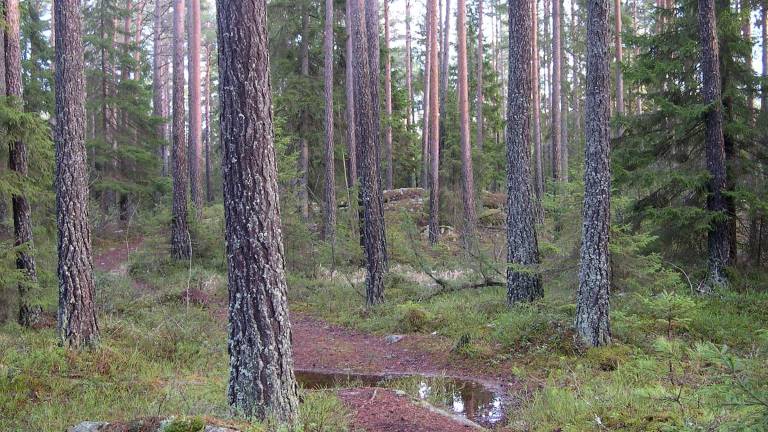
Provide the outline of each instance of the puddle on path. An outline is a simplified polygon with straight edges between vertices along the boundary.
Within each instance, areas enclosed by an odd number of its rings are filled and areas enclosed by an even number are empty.
[[[398,374],[362,374],[338,372],[306,371],[296,370],[296,376],[301,387],[311,389],[321,389],[341,387],[384,387],[402,390],[417,394],[423,400],[427,400],[439,407],[484,426],[489,427],[499,424],[505,420],[505,411],[506,399],[501,391],[494,390],[476,381],[448,377]]]

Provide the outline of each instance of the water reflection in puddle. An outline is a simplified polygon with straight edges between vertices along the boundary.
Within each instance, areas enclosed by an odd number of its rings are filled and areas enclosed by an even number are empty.
[[[296,371],[297,380],[303,388],[314,389],[321,389],[350,386],[389,387],[404,390],[399,384],[408,387],[406,380],[418,380],[417,392],[420,399],[430,401],[443,408],[451,411],[455,414],[485,426],[491,426],[501,423],[505,418],[505,398],[501,391],[496,391],[478,382],[456,378],[413,375],[369,374],[360,374],[336,372]]]

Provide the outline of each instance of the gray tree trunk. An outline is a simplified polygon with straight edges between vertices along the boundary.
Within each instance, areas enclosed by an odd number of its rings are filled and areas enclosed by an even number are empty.
[[[93,300],[94,294],[93,267],[91,251],[91,239],[88,212],[88,169],[85,142],[85,91],[84,60],[80,16],[80,0],[56,0],[54,4],[55,27],[55,112],[56,124],[54,132],[56,159],[55,179],[58,238],[58,273],[59,287],[58,318],[58,334],[64,346],[75,349],[93,346],[98,342],[99,332]]]
[[[173,49],[173,113],[172,126],[173,144],[172,148],[173,176],[173,193],[171,239],[171,254],[173,258],[180,260],[189,258],[191,254],[191,243],[188,225],[187,192],[187,167],[186,159],[184,93],[184,33],[185,0],[174,0]]]
[[[532,72],[531,67],[532,63],[533,15],[530,0],[508,0],[509,29],[509,80],[506,138],[507,154],[507,244],[507,283],[509,304],[532,301],[543,296],[543,287],[536,267],[540,263],[535,224],[530,167],[530,132]]]
[[[355,99],[355,136],[357,140],[357,158],[360,183],[359,198],[362,215],[361,221],[362,225],[361,234],[366,261],[366,303],[369,307],[384,301],[384,276],[388,267],[381,183],[380,162],[378,151],[380,140],[380,126],[378,114],[378,67],[373,67],[378,65],[378,8],[375,1],[351,0],[350,5],[353,48],[354,93]]]
[[[217,0],[217,9],[221,103],[222,169],[223,174],[229,293],[229,340],[230,370],[228,397],[231,407],[249,417],[261,419],[273,417],[292,426],[298,419],[298,397],[291,348],[291,326],[289,318],[280,215],[272,118],[270,73],[265,0],[245,2],[237,0]]]
[[[609,248],[611,175],[610,170],[610,87],[609,28],[608,20],[609,6],[608,0],[594,0],[587,3],[587,33],[585,123],[585,166],[584,181],[585,187],[583,213],[582,238],[580,257],[579,286],[577,294],[576,331],[583,342],[590,346],[608,345],[611,340],[609,317],[609,299],[611,276]]]
[[[12,195],[12,207],[14,231],[14,246],[20,248],[16,255],[16,267],[24,275],[24,279],[18,284],[19,300],[19,311],[18,320],[21,325],[29,327],[36,323],[40,316],[41,310],[39,306],[33,306],[30,302],[30,290],[37,285],[37,278],[32,231],[30,203],[24,193]],[[18,0],[5,0],[4,38],[5,70],[5,93],[17,110],[24,111],[20,35],[20,13]],[[28,150],[25,141],[19,140],[9,144],[9,169],[22,178],[28,177]]]
[[[200,0],[189,0],[188,57],[188,112],[189,124],[188,157],[190,192],[190,198],[199,217],[202,215],[203,199],[201,171],[202,159],[202,140],[201,87],[201,21]]]
[[[720,67],[716,20],[716,12],[714,0],[698,0],[699,12],[698,16],[701,50],[701,61],[703,84],[702,90],[704,102],[711,105],[705,115],[706,129],[706,152],[707,166],[710,176],[708,184],[707,210],[712,213],[727,214],[727,200],[723,193],[727,185],[723,123]],[[730,255],[728,221],[718,217],[711,224],[708,239],[708,276],[705,290],[710,290],[727,284],[727,276],[725,271]]]
[[[333,0],[325,0],[324,46],[324,92],[325,106],[324,129],[325,135],[324,164],[325,182],[323,239],[333,242],[335,237],[336,217],[336,200],[334,154],[334,122],[333,99],[333,70],[334,60],[333,41],[334,37],[333,33],[334,21]]]

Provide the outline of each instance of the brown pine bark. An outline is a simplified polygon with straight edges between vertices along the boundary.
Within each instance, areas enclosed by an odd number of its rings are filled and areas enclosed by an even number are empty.
[[[406,85],[408,96],[406,121],[407,119],[407,128],[409,131],[415,122],[414,111],[413,75],[412,48],[411,25],[411,0],[405,0],[405,46]]]
[[[207,44],[205,48],[206,55],[204,85],[205,98],[204,109],[204,119],[205,125],[203,138],[205,166],[205,187],[206,201],[211,204],[214,200],[214,195],[212,181],[212,158],[211,149],[212,145],[211,112],[211,100],[212,96],[211,89],[211,77],[212,59],[211,53],[213,48],[211,44]]]
[[[346,46],[346,68],[345,72],[346,98],[346,112],[347,132],[346,137],[347,141],[348,165],[348,187],[354,187],[357,183],[357,166],[355,130],[353,71],[352,63],[353,59],[352,43],[350,2],[356,0],[346,0],[345,23],[347,37]]]
[[[445,0],[445,15],[441,33],[442,41],[440,54],[441,56],[439,74],[439,112],[444,114],[447,94],[448,80],[448,72],[450,57],[450,22],[451,4],[452,0]],[[441,129],[441,144],[443,137],[443,129]],[[441,127],[445,127],[445,125],[441,125]],[[440,120],[442,123],[442,118]]]
[[[557,181],[562,180],[561,157],[561,100],[561,19],[560,15],[561,11],[561,0],[552,0],[552,77],[551,109],[552,126],[551,131],[551,151],[553,180]]]
[[[438,55],[437,32],[437,21],[438,21],[436,0],[428,0],[428,29],[429,41],[428,45],[429,65],[429,116],[428,129],[430,164],[429,176],[430,202],[428,235],[430,244],[434,245],[438,243],[440,235],[439,218],[439,151],[440,133],[439,88]]]
[[[698,0],[699,14],[698,18],[701,48],[702,88],[704,102],[711,105],[705,115],[706,129],[706,152],[707,166],[710,176],[708,184],[707,210],[712,213],[726,214],[728,210],[727,201],[723,192],[727,186],[727,182],[723,128],[723,120],[720,67],[716,20],[716,11],[714,0]],[[718,218],[711,223],[708,238],[708,276],[705,289],[709,291],[727,284],[727,276],[725,271],[730,255],[728,221]]]
[[[55,27],[55,114],[56,122],[54,132],[56,159],[55,179],[58,238],[58,278],[59,282],[58,327],[59,337],[65,347],[77,349],[96,345],[100,336],[94,305],[94,288],[90,230],[88,214],[88,170],[85,142],[85,87],[83,46],[81,37],[80,0],[55,0],[54,5]]]
[[[530,130],[532,79],[532,63],[534,31],[534,14],[530,0],[508,0],[509,29],[509,86],[506,135],[507,157],[507,238],[508,242],[507,255],[507,298],[509,304],[532,301],[543,296],[543,289],[540,276],[535,268],[540,262],[535,225],[533,200],[531,196],[530,151]]]
[[[561,166],[561,175],[564,182],[569,182],[569,174],[568,170],[569,162],[568,117],[569,112],[568,97],[568,92],[562,89],[562,84],[568,83],[568,58],[566,54],[565,42],[561,40],[561,77],[561,96],[560,100],[561,116],[561,158],[560,162]],[[566,14],[563,8],[564,0],[561,6],[561,38],[565,33]]]
[[[385,108],[387,121],[385,131],[385,155],[387,162],[387,166],[385,174],[385,189],[389,190],[393,189],[393,148],[392,125],[392,87],[391,64],[390,39],[389,14],[389,0],[384,0],[384,17],[385,51],[386,55],[385,62],[385,75],[384,79],[385,95]]]
[[[327,241],[333,242],[335,238],[336,214],[336,201],[334,157],[334,122],[333,99],[333,67],[334,63],[333,40],[333,27],[334,21],[333,0],[325,0],[324,48],[324,93],[325,105],[324,130],[325,134],[324,163],[325,182],[323,238]]]
[[[542,106],[541,102],[540,79],[539,75],[540,71],[540,66],[538,40],[538,0],[532,0],[531,38],[532,52],[532,86],[531,84],[533,103],[533,136],[534,142],[535,176],[534,187],[536,198],[536,215],[541,221],[543,218],[543,211],[541,207],[541,202],[544,192],[543,154],[542,147],[541,112]]]
[[[271,417],[292,426],[298,421],[298,396],[291,349],[291,326],[289,318],[280,215],[272,118],[270,73],[265,0],[243,2],[239,0],[217,0],[222,134],[222,170],[223,174],[229,297],[229,329],[228,348],[230,359],[228,394],[229,405],[247,417],[255,417],[262,420]]]
[[[188,157],[190,192],[190,197],[198,215],[202,216],[203,200],[202,184],[200,172],[202,158],[201,93],[201,33],[200,0],[189,0],[188,57],[188,102],[189,124]]]
[[[579,287],[577,292],[576,331],[583,342],[589,346],[599,346],[609,344],[611,340],[609,316],[609,299],[611,275],[609,247],[611,178],[610,169],[610,84],[609,24],[608,20],[609,0],[595,0],[587,3],[587,31],[585,121],[585,163],[584,182],[585,186],[583,211],[582,240],[580,255]]]
[[[306,222],[309,218],[309,197],[308,182],[309,160],[309,144],[306,135],[308,133],[307,128],[309,121],[307,109],[305,106],[300,113],[301,123],[299,126],[299,152],[297,161],[298,165],[297,193],[299,201],[299,210],[302,217]],[[309,12],[304,9],[302,17],[302,23],[300,53],[300,74],[304,79],[309,80]]]
[[[484,55],[483,16],[483,0],[478,0],[477,10],[478,16],[477,41],[476,58],[476,92],[475,96],[476,100],[476,141],[475,145],[482,150],[484,141],[484,115],[483,111],[484,105]]]
[[[157,127],[156,134],[163,142],[159,149],[160,155],[162,162],[162,171],[161,173],[164,177],[168,172],[167,148],[169,107],[166,92],[167,74],[169,73],[168,60],[168,44],[164,41],[167,36],[165,31],[164,20],[164,11],[168,3],[160,0],[156,0],[154,9],[153,26],[153,115],[164,120]]]
[[[19,300],[19,310],[18,321],[21,325],[29,327],[35,324],[40,316],[41,308],[31,304],[29,292],[37,283],[37,278],[32,231],[30,204],[24,192],[12,195],[12,208],[14,232],[14,247],[18,248],[16,255],[16,268],[24,275],[24,279],[18,284]],[[16,109],[23,112],[23,91],[20,38],[20,13],[18,0],[5,0],[4,20],[5,62],[5,94]],[[23,140],[9,143],[9,169],[23,179],[28,176],[28,150],[26,144]]]
[[[371,2],[363,0],[350,0],[350,19],[352,32],[355,109],[355,134],[357,141],[357,158],[360,183],[359,198],[362,214],[361,221],[362,225],[361,234],[366,261],[366,303],[369,307],[384,301],[384,276],[388,267],[381,183],[380,162],[378,152],[380,127],[378,113],[378,68],[373,67],[378,64],[378,6],[369,7]],[[375,38],[375,42],[371,42],[370,38]]]
[[[464,223],[463,236],[466,247],[470,248],[475,241],[477,219],[473,169],[472,150],[470,136],[468,63],[467,56],[466,0],[457,0],[457,27],[458,99],[461,159],[463,208],[464,212]]]
[[[173,43],[173,83],[172,87],[173,107],[172,132],[173,138],[172,156],[173,168],[173,196],[171,230],[171,254],[173,258],[180,260],[189,258],[191,254],[191,241],[188,226],[187,191],[188,186],[187,177],[188,166],[186,162],[184,91],[184,34],[185,0],[174,0]]]
[[[5,76],[6,76],[5,67],[5,32],[0,29],[0,95],[6,95]],[[3,226],[8,216],[7,196],[4,194],[0,194],[0,228]],[[4,2],[0,0],[0,18],[4,18]],[[0,173],[1,175],[5,168],[5,164],[0,164]],[[0,301],[0,307],[4,306],[1,299]],[[0,133],[2,133],[1,128]]]

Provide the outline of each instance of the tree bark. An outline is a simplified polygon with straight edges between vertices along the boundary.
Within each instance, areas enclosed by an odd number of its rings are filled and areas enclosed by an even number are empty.
[[[615,73],[616,87],[616,113],[619,118],[623,117],[625,111],[624,94],[623,73],[622,69],[623,57],[622,34],[622,23],[621,0],[614,0],[614,48],[616,60],[616,69]],[[622,136],[622,128],[617,125],[617,137]]]
[[[429,136],[430,128],[430,90],[431,59],[430,44],[431,38],[430,33],[432,31],[428,24],[430,17],[431,9],[428,2],[427,4],[425,18],[426,27],[425,54],[423,77],[424,84],[422,106],[423,104],[422,135],[422,186],[425,190],[429,190],[430,180],[430,140]]]
[[[575,326],[577,334],[589,347],[609,344],[611,340],[609,317],[609,299],[611,276],[609,248],[611,175],[610,170],[610,80],[608,0],[594,0],[587,3],[587,69],[585,111],[586,120],[585,127],[586,142],[585,147],[584,198],[579,280]]]
[[[406,29],[405,40],[406,48],[405,58],[406,68],[406,86],[408,95],[407,112],[406,118],[407,120],[407,128],[410,132],[411,126],[415,123],[414,110],[413,74],[412,49],[411,24],[411,0],[405,0],[405,25]]]
[[[324,215],[323,238],[327,241],[333,242],[335,238],[336,214],[336,201],[334,157],[334,122],[333,99],[333,76],[334,54],[333,50],[334,42],[333,27],[334,21],[333,0],[325,0],[324,51],[324,87],[325,109],[324,125],[325,137],[324,161],[325,175]]]
[[[552,0],[552,75],[551,114],[552,122],[551,145],[551,151],[553,179],[558,182],[562,179],[561,168],[561,109],[560,105],[561,101],[561,34],[561,0]]]
[[[440,65],[438,77],[439,81],[439,112],[439,135],[438,146],[443,148],[446,134],[446,126],[443,121],[442,113],[446,112],[446,104],[448,84],[448,74],[450,58],[450,20],[451,4],[452,0],[445,0],[445,12],[444,23],[442,27],[442,42],[440,54]],[[439,158],[439,149],[437,154]]]
[[[477,39],[476,62],[476,141],[475,145],[482,150],[484,141],[484,115],[483,111],[484,105],[484,56],[483,17],[483,0],[478,0],[477,10],[478,18]]]
[[[166,96],[166,80],[169,69],[168,64],[168,54],[167,50],[168,46],[165,40],[165,36],[163,21],[164,8],[168,4],[160,0],[156,0],[154,9],[153,40],[153,115],[164,120],[158,124],[156,132],[158,136],[162,141],[159,151],[162,162],[162,176],[167,175],[168,169],[167,150],[168,124],[169,108]]]
[[[36,265],[34,255],[34,245],[32,233],[31,212],[29,201],[24,193],[12,194],[12,207],[14,231],[14,245],[17,249],[16,258],[16,268],[24,275],[24,279],[18,283],[19,303],[18,323],[29,328],[38,321],[41,311],[40,306],[33,306],[30,302],[30,291],[37,283]],[[4,38],[5,68],[5,89],[10,103],[19,111],[24,111],[20,35],[20,13],[18,0],[5,0],[5,33]],[[28,150],[26,144],[22,139],[9,144],[9,168],[18,176],[25,179],[28,175]]]
[[[217,9],[221,103],[222,153],[229,296],[229,338],[230,372],[228,390],[229,405],[249,417],[255,417],[262,420],[271,417],[293,426],[298,420],[298,396],[291,349],[291,327],[288,308],[275,155],[266,13],[266,1],[217,0]]]
[[[543,211],[541,206],[541,202],[544,192],[543,156],[542,149],[541,112],[542,107],[541,102],[540,80],[539,76],[540,70],[538,39],[538,0],[532,0],[531,38],[532,50],[532,76],[533,120],[534,155],[535,161],[535,181],[536,209],[537,207],[536,215],[539,220],[543,220]]]
[[[388,267],[381,184],[380,161],[378,152],[380,124],[378,114],[378,68],[373,66],[378,65],[378,8],[375,1],[350,0],[350,10],[353,47],[354,92],[355,100],[355,134],[357,141],[357,157],[360,182],[359,199],[363,216],[361,233],[367,268],[366,283],[366,303],[369,307],[384,301],[384,275]],[[370,40],[375,37],[375,42]]]
[[[188,57],[188,92],[189,128],[188,157],[190,192],[190,197],[198,215],[202,216],[203,200],[202,183],[200,174],[202,157],[201,96],[201,33],[200,0],[189,0]]]
[[[428,0],[428,26],[429,42],[428,46],[429,60],[429,122],[428,126],[429,130],[430,178],[430,205],[428,234],[430,244],[434,245],[438,243],[440,235],[439,218],[439,153],[440,131],[439,90],[438,86],[439,78],[438,66],[437,21],[437,9],[436,0]]]
[[[207,44],[205,49],[206,53],[206,74],[204,78],[205,99],[204,112],[204,116],[205,126],[203,139],[204,143],[205,163],[205,182],[206,200],[209,204],[214,201],[214,195],[212,181],[212,156],[211,149],[212,143],[211,114],[211,71],[212,65],[211,58],[212,44]]]
[[[355,130],[355,126],[353,72],[352,61],[353,63],[353,51],[352,42],[350,2],[357,0],[346,0],[345,23],[347,37],[346,46],[346,68],[345,72],[346,96],[347,145],[348,157],[348,187],[354,187],[357,183],[357,167]]]
[[[470,134],[469,105],[469,92],[467,46],[466,0],[457,0],[457,23],[458,99],[460,123],[460,140],[462,175],[462,193],[464,213],[464,228],[463,233],[465,246],[470,249],[475,241],[475,230],[477,222],[472,153]]]
[[[187,173],[188,167],[186,161],[184,95],[184,30],[185,0],[174,0],[174,12],[173,63],[173,116],[172,123],[173,145],[172,151],[173,169],[173,193],[171,239],[171,256],[178,260],[188,259],[191,254],[191,241],[188,227],[187,190]]]
[[[5,79],[6,75],[5,66],[5,32],[0,29],[0,95],[6,95],[6,90]],[[0,194],[0,228],[1,230],[8,216],[7,196],[4,194]],[[4,2],[0,0],[0,18],[4,19]],[[1,175],[5,168],[5,164],[0,164],[0,173]],[[3,129],[0,129],[0,133],[2,133]]]
[[[93,346],[98,343],[99,331],[94,305],[94,288],[90,230],[88,214],[88,169],[85,142],[85,89],[83,45],[81,37],[80,0],[55,0],[54,7],[56,44],[55,49],[56,64],[55,73],[55,112],[56,124],[54,132],[56,159],[55,179],[58,238],[58,273],[59,287],[58,318],[58,334],[64,346],[76,349]]]
[[[535,224],[534,209],[531,197],[530,152],[530,123],[532,83],[533,27],[534,14],[531,5],[531,0],[508,0],[509,29],[509,84],[506,137],[507,155],[507,247],[507,272],[508,304],[531,301],[543,297],[543,289],[540,276],[535,268],[540,263]]]
[[[561,177],[564,182],[569,182],[569,176],[568,168],[569,162],[568,115],[569,111],[568,98],[568,92],[561,88],[560,102],[561,118],[561,126],[560,130],[561,136],[561,158],[560,162],[561,166]],[[561,61],[561,85],[568,82],[568,63],[565,42],[561,40],[561,49],[560,53]],[[564,9],[561,3],[561,38],[565,33],[565,29],[566,17]]]
[[[391,64],[390,39],[389,16],[389,0],[384,0],[384,17],[385,51],[386,55],[385,62],[385,75],[384,79],[385,95],[385,106],[387,122],[385,132],[385,156],[387,160],[387,165],[385,179],[385,188],[389,190],[393,189],[393,141],[392,132],[392,87]]]
[[[705,114],[706,130],[706,150],[707,166],[710,176],[708,184],[707,210],[712,213],[718,213],[722,216],[712,220],[708,237],[708,278],[705,289],[710,290],[727,284],[727,276],[725,270],[730,256],[728,222],[721,217],[727,213],[727,201],[724,193],[727,183],[723,129],[723,122],[719,49],[716,22],[716,12],[714,0],[699,0],[699,17],[698,15],[701,48],[702,86],[704,102],[711,105]]]

